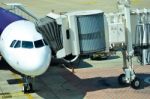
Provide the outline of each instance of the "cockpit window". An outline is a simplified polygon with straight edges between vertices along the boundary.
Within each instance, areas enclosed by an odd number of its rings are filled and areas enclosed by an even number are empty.
[[[15,45],[14,48],[18,48],[21,47],[21,42],[22,41],[18,40]]]
[[[13,40],[10,46],[10,47],[14,47],[14,45],[15,45],[17,40]]]
[[[29,41],[22,41],[22,48],[33,48],[33,42]]]
[[[42,40],[38,40],[34,42],[35,48],[39,48],[44,46],[44,44]]]
[[[41,40],[34,41],[34,43],[31,41],[25,41],[15,40],[14,39],[10,45],[10,47],[15,48],[34,48],[35,45],[35,48],[39,48],[45,46],[46,45],[47,46],[48,45],[46,41],[43,39],[39,39]]]

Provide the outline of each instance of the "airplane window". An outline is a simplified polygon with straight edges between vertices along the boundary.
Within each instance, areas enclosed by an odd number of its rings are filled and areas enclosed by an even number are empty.
[[[13,40],[10,46],[11,47],[13,47],[16,43],[17,40]]]
[[[15,48],[19,48],[21,46],[21,42],[22,41],[18,40],[14,47]]]
[[[22,48],[33,48],[33,42],[27,41],[22,41]]]
[[[43,39],[44,44],[47,45],[48,45],[46,41]]]
[[[38,40],[34,42],[36,48],[39,48],[44,46],[44,42],[43,44],[42,40]]]

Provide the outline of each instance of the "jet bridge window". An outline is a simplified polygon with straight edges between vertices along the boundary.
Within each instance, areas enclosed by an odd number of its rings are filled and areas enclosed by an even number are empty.
[[[39,48],[44,46],[44,44],[42,40],[38,40],[34,42],[35,48]]]
[[[33,48],[33,42],[29,41],[22,41],[22,48]]]

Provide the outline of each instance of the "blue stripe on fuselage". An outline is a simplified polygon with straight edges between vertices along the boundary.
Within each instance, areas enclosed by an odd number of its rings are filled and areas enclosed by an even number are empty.
[[[11,23],[15,21],[22,20],[26,20],[20,16],[13,13],[0,7],[0,33],[2,33],[5,28]],[[14,28],[15,28],[15,27],[14,26]]]

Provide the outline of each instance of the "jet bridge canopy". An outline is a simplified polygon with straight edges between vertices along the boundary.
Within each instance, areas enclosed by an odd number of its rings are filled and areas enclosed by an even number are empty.
[[[60,28],[61,26],[57,24],[55,20],[51,18],[47,17],[43,17],[45,18],[42,18],[36,22],[36,27],[37,31],[41,33],[47,42],[50,46],[51,48],[55,53],[59,50],[63,48],[61,36],[61,28]]]

